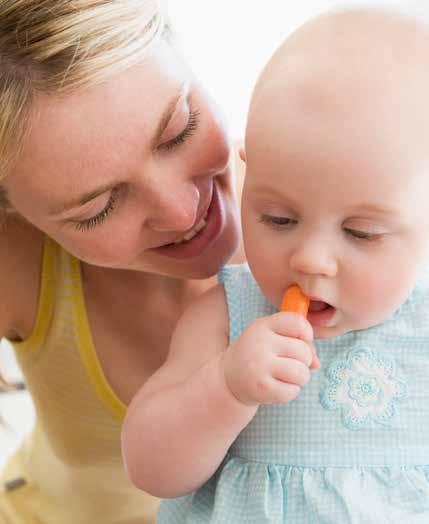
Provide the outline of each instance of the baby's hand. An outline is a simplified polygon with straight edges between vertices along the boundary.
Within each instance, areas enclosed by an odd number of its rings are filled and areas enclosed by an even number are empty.
[[[281,312],[270,316],[257,319],[246,328],[238,339],[231,344],[222,357],[222,361],[226,383],[233,395],[244,404],[251,405],[265,403],[287,402],[297,397],[302,386],[310,380],[310,369],[319,368],[319,362],[312,343],[313,337],[313,331],[309,322],[303,317],[294,313]]]

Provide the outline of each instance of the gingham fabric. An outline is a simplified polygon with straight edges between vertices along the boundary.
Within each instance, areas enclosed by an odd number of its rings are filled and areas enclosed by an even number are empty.
[[[321,371],[312,372],[312,379],[302,390],[298,398],[287,404],[261,405],[253,419],[237,438],[216,474],[196,492],[187,496],[163,502],[158,515],[158,524],[335,524],[429,524],[429,279],[426,272],[408,299],[390,319],[370,329],[353,332],[331,339],[317,341],[316,345],[321,362]],[[267,304],[247,266],[226,266],[219,276],[225,286],[230,318],[230,339],[234,340],[248,323],[257,317],[272,314],[275,310]]]

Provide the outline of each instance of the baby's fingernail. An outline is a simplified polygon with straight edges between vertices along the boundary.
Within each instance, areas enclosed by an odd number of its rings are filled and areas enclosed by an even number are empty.
[[[321,367],[321,363],[319,357],[316,355],[315,354],[313,360],[312,364],[312,368],[315,369],[319,369]]]

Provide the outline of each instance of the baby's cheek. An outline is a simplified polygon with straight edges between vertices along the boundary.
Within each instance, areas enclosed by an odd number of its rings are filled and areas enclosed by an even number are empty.
[[[366,286],[362,286],[357,292],[360,296],[362,315],[368,324],[373,325],[382,322],[391,316],[402,304],[406,299],[412,287],[404,282],[399,283],[395,278],[387,278],[380,275],[380,279],[376,280],[372,282],[368,282]]]

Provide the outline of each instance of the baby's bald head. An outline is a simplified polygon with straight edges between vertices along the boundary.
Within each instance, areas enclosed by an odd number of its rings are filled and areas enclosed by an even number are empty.
[[[261,74],[254,91],[249,116],[251,121],[254,110],[271,102],[299,106],[301,110],[318,112],[338,110],[364,109],[369,110],[375,106],[381,111],[397,111],[397,117],[420,104],[427,106],[427,94],[429,90],[429,27],[423,22],[398,11],[369,8],[362,8],[330,12],[313,19],[294,32],[277,50]],[[282,100],[277,99],[283,93]]]
[[[363,8],[329,12],[313,19],[294,32],[277,50],[263,71],[256,85],[250,106],[246,136],[247,162],[263,148],[260,133],[270,131],[276,143],[272,150],[287,147],[291,151],[296,147],[307,147],[310,153],[340,155],[341,151],[349,158],[363,154],[384,172],[394,162],[404,168],[402,173],[409,173],[410,162],[418,158],[422,166],[429,154],[429,27],[422,21],[399,12],[381,9]]]

